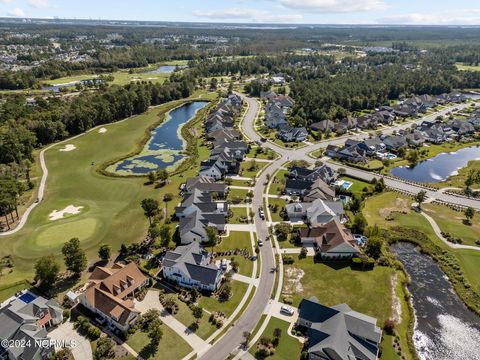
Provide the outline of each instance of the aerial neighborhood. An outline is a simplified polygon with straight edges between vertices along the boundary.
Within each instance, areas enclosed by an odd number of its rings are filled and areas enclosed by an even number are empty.
[[[243,1],[240,7],[211,2],[172,4],[167,8],[140,0],[129,15],[122,6],[106,0],[92,13],[88,1],[74,11],[76,19],[67,19],[63,1],[0,1],[0,198],[0,360],[223,360],[227,359],[260,360],[480,360],[480,277],[480,34],[474,9],[464,9],[460,3],[446,5],[424,0],[432,15],[421,17],[422,26],[389,25],[398,6],[382,0],[371,6],[360,1],[347,7],[340,1]],[[143,11],[157,17],[185,18],[187,12],[192,21],[103,20],[115,16],[135,17]],[[410,23],[409,16],[399,14],[394,21]],[[327,17],[342,24],[317,25]],[[344,19],[355,19],[364,26],[346,24]],[[408,11],[424,11],[412,2]],[[105,14],[103,7],[116,8],[112,15]]]

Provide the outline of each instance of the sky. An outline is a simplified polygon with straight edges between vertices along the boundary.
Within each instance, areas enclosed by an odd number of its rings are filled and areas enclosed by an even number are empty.
[[[0,16],[14,17],[88,19],[170,21],[205,22],[321,24],[404,24],[427,25],[480,25],[480,0],[310,0],[139,0],[0,0]]]

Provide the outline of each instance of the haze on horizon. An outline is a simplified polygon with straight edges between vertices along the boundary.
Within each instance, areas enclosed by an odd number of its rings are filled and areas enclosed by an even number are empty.
[[[173,7],[170,1],[140,0],[133,1],[127,0],[116,1],[112,0],[95,1],[91,0],[0,0],[0,16],[22,18],[53,18],[119,20],[156,21],[212,22],[227,23],[338,24],[379,24],[386,25],[393,24],[420,25],[480,25],[480,2],[469,0],[460,0],[453,2],[430,0],[419,1],[409,0],[238,0],[226,2],[215,0],[206,0],[202,1],[186,0],[177,1]]]

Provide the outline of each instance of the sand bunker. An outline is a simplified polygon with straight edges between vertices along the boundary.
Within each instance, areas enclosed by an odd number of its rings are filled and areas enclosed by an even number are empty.
[[[59,151],[64,152],[68,152],[76,149],[76,146],[72,144],[66,144],[64,148],[59,150]]]
[[[80,213],[80,211],[83,207],[84,206],[79,206],[77,207],[73,205],[68,206],[62,210],[58,211],[56,210],[52,211],[49,215],[49,220],[53,221],[56,220],[61,219],[67,214],[75,215]]]
[[[107,129],[103,127],[99,129],[98,133],[102,133],[100,134],[105,133],[107,132]]]

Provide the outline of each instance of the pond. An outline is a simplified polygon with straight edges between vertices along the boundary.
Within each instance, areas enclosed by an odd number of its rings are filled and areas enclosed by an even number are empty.
[[[160,66],[156,69],[144,72],[146,73],[144,74],[154,74],[171,73],[175,71],[177,68],[179,69],[187,67],[183,65],[176,66],[174,65],[163,65],[161,66]]]
[[[406,243],[395,244],[392,249],[404,266],[411,279],[409,290],[412,295],[412,304],[415,311],[414,345],[421,359],[452,360],[458,359],[467,360],[480,360],[480,317],[469,310],[455,292],[452,286],[438,264],[429,256],[421,254],[412,244]]]
[[[407,166],[402,166],[391,169],[391,174],[403,179],[419,182],[438,182],[446,180],[449,177],[457,174],[459,169],[467,166],[468,162],[472,160],[480,160],[480,147],[476,146],[464,148],[454,152],[446,153],[442,153],[430,159],[424,161],[411,168]]]
[[[165,168],[170,169],[179,163],[185,156],[181,153],[185,148],[185,141],[181,136],[180,131],[183,125],[194,117],[197,111],[206,106],[209,102],[197,101],[180,106],[169,112],[167,119],[163,122],[151,133],[151,137],[140,154],[135,155],[109,167],[108,171],[112,171],[121,175],[144,175],[156,170]]]

